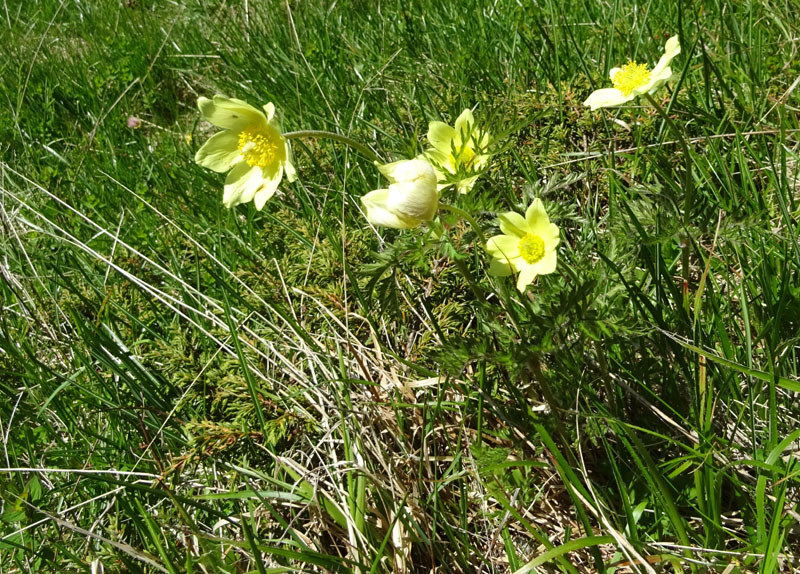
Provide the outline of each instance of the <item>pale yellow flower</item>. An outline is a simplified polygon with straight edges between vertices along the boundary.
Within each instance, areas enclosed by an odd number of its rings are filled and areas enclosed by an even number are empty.
[[[424,221],[432,220],[438,209],[437,177],[430,164],[421,158],[399,161],[377,167],[390,182],[388,188],[374,190],[362,197],[361,202],[369,222],[376,225],[400,229],[417,227]]]
[[[517,287],[520,292],[524,292],[526,288],[537,276],[551,273],[555,270],[557,262],[556,248],[560,241],[559,228],[550,222],[541,200],[537,198],[528,208],[524,217],[516,212],[509,212],[499,216],[500,227],[503,234],[489,238],[486,248],[492,258],[489,273],[504,277],[518,272]]]
[[[491,141],[490,134],[476,126],[471,109],[465,109],[456,120],[454,128],[440,121],[430,122],[427,137],[433,148],[425,151],[424,156],[431,161],[436,170],[440,190],[454,184],[460,193],[466,193],[471,190],[487,163],[490,156],[486,151]]]
[[[268,199],[274,194],[284,174],[289,182],[296,180],[296,172],[292,163],[291,152],[287,141],[283,136],[275,115],[275,107],[271,102],[263,106],[263,112],[241,100],[216,95],[212,100],[202,97],[198,99],[198,106],[203,117],[214,125],[225,129],[211,137],[196,153],[195,161],[200,165],[221,173],[229,171],[224,185],[223,204],[229,208],[239,204],[253,201],[259,211]]]
[[[621,67],[615,67],[610,72],[610,78],[614,87],[596,90],[585,100],[584,105],[588,106],[593,110],[604,107],[618,106],[646,93],[652,94],[667,82],[673,75],[670,66],[671,60],[681,52],[678,36],[672,36],[666,43],[665,52],[652,70],[648,69],[647,64],[640,64],[634,61],[630,61]]]

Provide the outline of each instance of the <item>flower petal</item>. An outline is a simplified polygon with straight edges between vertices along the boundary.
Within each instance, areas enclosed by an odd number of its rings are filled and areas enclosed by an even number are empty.
[[[239,131],[249,125],[261,125],[267,122],[262,112],[242,100],[215,95],[213,100],[202,97],[198,99],[198,108],[206,120],[219,127]]]
[[[423,159],[428,161],[434,171],[437,181],[437,191],[441,191],[454,184],[447,181],[451,173],[451,167],[449,163],[449,158],[444,154],[433,148],[427,150],[422,154],[418,155],[416,159]]]
[[[549,226],[549,217],[540,198],[536,198],[528,208],[525,217],[529,230],[538,235],[544,235],[539,232]]]
[[[670,67],[663,69],[659,76],[652,76],[650,81],[644,86],[635,90],[633,95],[641,95],[646,93],[653,94],[667,82],[672,78],[672,72]]]
[[[291,149],[287,140],[284,140],[285,156],[284,167],[286,174],[287,181],[292,182],[296,180],[297,178],[296,170],[293,163],[293,157]]]
[[[436,175],[432,167],[428,161],[424,159],[414,159],[410,160],[402,160],[383,165],[376,164],[379,170],[391,183],[416,182],[421,184],[434,185],[436,181]]]
[[[475,132],[479,131],[477,130],[473,132],[473,139],[474,147],[481,151],[485,151],[491,143],[491,137],[489,133],[485,131],[481,130],[479,134]],[[489,157],[484,155],[482,156],[477,156],[473,161],[473,165],[477,164],[478,158],[481,157]],[[478,138],[478,134],[480,137]]]
[[[272,197],[277,189],[283,175],[283,166],[278,164],[277,169],[274,169],[270,172],[262,172],[263,183],[260,189],[256,193],[253,199],[256,209],[260,211],[268,199]]]
[[[390,193],[388,189],[379,189],[370,192],[361,197],[361,202],[364,209],[366,218],[371,224],[376,225],[399,229],[406,229],[418,226],[422,222],[410,220],[388,210],[387,204]]]
[[[605,88],[594,91],[584,102],[584,105],[590,107],[592,111],[593,111],[599,108],[617,106],[627,102],[633,99],[634,95],[626,96],[615,88]]]
[[[397,174],[398,169],[403,165],[406,160],[401,160],[393,162],[386,164],[380,164],[377,162],[374,163],[382,175],[388,179],[389,183],[394,183],[398,181]]]
[[[231,130],[225,130],[212,136],[195,154],[195,162],[199,165],[220,173],[227,172],[240,157],[240,151],[238,148],[238,134]]]
[[[482,154],[478,155],[475,155],[471,163],[471,168],[475,171],[481,171],[488,163],[488,161],[491,156],[487,154]]]
[[[546,212],[543,204],[538,197],[529,207],[526,213],[527,231],[540,237],[544,242],[546,249],[554,249],[558,244],[560,240],[560,233],[557,225],[550,223],[548,214]]]
[[[533,282],[537,275],[537,272],[535,266],[524,266],[520,271],[516,284],[517,288],[520,292],[524,292],[529,284]]]
[[[394,213],[414,219],[427,221],[433,219],[438,209],[438,193],[435,182],[422,183],[416,182],[400,182],[389,185],[389,195],[386,202],[386,208]]]
[[[651,72],[651,77],[657,76],[662,77],[664,69],[669,67],[671,62],[681,51],[678,36],[673,36],[666,41],[665,52],[661,57],[659,61]]]
[[[425,151],[424,158],[429,161],[436,172],[438,180],[446,180],[447,176],[447,173],[454,173],[453,168],[449,160],[449,153],[445,154],[436,149],[430,149]]]
[[[268,121],[267,124],[274,132],[278,138],[285,141],[282,135],[281,128],[280,124],[274,116],[273,118]]]
[[[479,176],[475,175],[458,181],[456,187],[459,193],[465,194],[472,190]]]
[[[609,77],[612,82],[617,73],[621,71],[621,67],[613,67],[609,72]]]
[[[496,276],[503,277],[511,275],[513,271],[512,265],[505,259],[501,259],[493,258],[490,263],[489,274]]]
[[[452,127],[442,122],[436,121],[432,121],[429,125],[429,129],[427,135],[428,140],[435,149],[449,157],[451,150],[451,143],[456,136],[456,130]]]
[[[550,223],[546,229],[543,229],[540,235],[544,242],[546,250],[553,250],[557,247],[560,242],[560,232],[558,227],[556,224]]]
[[[223,203],[226,207],[230,208],[241,203],[250,202],[263,183],[262,171],[260,167],[254,166],[249,166],[246,162],[241,162],[235,166],[229,173],[226,179],[224,187]]]
[[[467,107],[458,117],[455,122],[455,141],[457,147],[461,147],[462,142],[470,140],[472,135],[475,134],[475,122],[473,114],[471,110]]]
[[[557,252],[554,250],[548,250],[540,261],[539,261],[532,266],[536,274],[540,275],[549,274],[555,271],[557,264]]]
[[[275,107],[273,103],[269,102],[263,106],[264,114],[265,112],[267,122],[272,123],[275,113]]]
[[[498,235],[491,238],[487,241],[486,250],[494,258],[510,264],[515,259],[519,257],[519,238],[507,235]]]
[[[522,237],[527,233],[527,222],[523,216],[514,212],[508,212],[499,215],[499,223],[501,231],[506,235]]]

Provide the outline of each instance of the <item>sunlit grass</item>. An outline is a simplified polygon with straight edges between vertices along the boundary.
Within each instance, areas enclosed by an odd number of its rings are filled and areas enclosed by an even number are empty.
[[[67,2],[42,1],[0,8],[1,37],[9,53],[0,63],[0,436],[2,440],[0,570],[11,572],[88,571],[125,572],[546,572],[793,572],[797,566],[798,335],[800,328],[797,66],[793,45],[800,32],[792,4],[704,2],[691,7],[670,3],[422,3]],[[224,176],[194,165],[195,152],[214,131],[197,113],[196,98],[217,93],[279,107],[283,131],[323,129],[355,137],[388,162],[422,154],[430,121],[453,122],[468,107],[503,141],[471,192],[447,197],[494,236],[499,213],[522,212],[538,197],[561,232],[557,272],[539,277],[522,298],[513,279],[490,276],[474,227],[446,211],[436,232],[375,229],[365,219],[359,197],[381,185],[376,167],[340,143],[314,139],[292,141],[299,181],[283,183],[260,212],[251,204],[228,209],[221,205]],[[652,61],[676,33],[683,51],[671,64],[679,79],[656,98],[689,145],[684,149],[667,123],[643,100],[619,109],[591,112],[581,104],[619,61]],[[696,191],[686,218],[686,173]]]

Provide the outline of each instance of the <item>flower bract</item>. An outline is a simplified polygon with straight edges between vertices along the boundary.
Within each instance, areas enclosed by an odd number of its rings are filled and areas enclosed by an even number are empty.
[[[289,182],[296,180],[296,172],[291,160],[291,151],[275,117],[275,106],[271,103],[264,105],[262,111],[241,100],[217,95],[212,99],[202,97],[198,99],[198,107],[203,117],[212,124],[225,129],[212,136],[195,154],[196,163],[220,173],[229,172],[224,183],[223,204],[229,208],[239,204],[253,201],[259,211],[268,199],[274,194],[284,174]]]
[[[460,193],[466,193],[471,190],[489,158],[486,150],[491,140],[489,133],[477,127],[471,109],[465,109],[456,120],[454,128],[440,121],[430,122],[427,137],[433,147],[425,151],[424,156],[430,160],[436,170],[440,190],[454,184]]]
[[[524,217],[516,212],[509,212],[498,216],[502,234],[489,238],[486,248],[491,256],[490,273],[499,276],[507,276],[518,273],[517,288],[522,293],[537,276],[551,273],[555,270],[557,262],[556,248],[560,240],[559,228],[551,223],[541,200],[537,198],[528,208]]]
[[[369,222],[376,225],[399,229],[418,227],[422,222],[432,220],[438,209],[438,194],[436,173],[429,163],[422,159],[411,159],[377,166],[381,172],[389,181],[388,188],[374,190],[362,197],[361,202]]]
[[[678,36],[672,36],[666,43],[664,53],[654,68],[650,70],[646,64],[641,64],[634,61],[630,61],[621,67],[615,67],[610,72],[610,78],[614,87],[596,90],[585,100],[584,105],[588,106],[593,110],[600,108],[618,106],[646,93],[652,94],[662,86],[672,77],[671,60],[681,52]]]

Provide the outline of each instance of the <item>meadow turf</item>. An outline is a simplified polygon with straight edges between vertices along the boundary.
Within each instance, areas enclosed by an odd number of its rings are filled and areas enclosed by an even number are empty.
[[[800,4],[796,1],[657,1],[219,0],[213,1],[5,0],[0,7],[0,370],[0,572],[353,572],[774,573],[800,570],[798,487],[800,290],[800,95]],[[382,184],[373,164],[345,145],[321,139],[292,140],[299,180],[286,182],[260,212],[251,203],[226,210],[221,203],[224,176],[195,165],[194,153],[217,130],[201,119],[195,102],[218,93],[278,107],[284,131],[326,129],[368,144],[385,161],[421,154],[430,120],[452,122],[466,107],[501,140],[489,169],[467,196],[446,192],[443,200],[471,213],[488,235],[497,233],[497,213],[522,210],[539,196],[561,230],[558,268],[519,295],[511,278],[492,277],[475,228],[442,210],[440,232],[375,229],[364,219],[358,198]],[[608,71],[630,59],[653,64],[676,33],[683,51],[672,63],[677,80],[654,95],[669,123],[643,98],[619,109],[592,112],[581,104],[593,89],[609,86]]]

